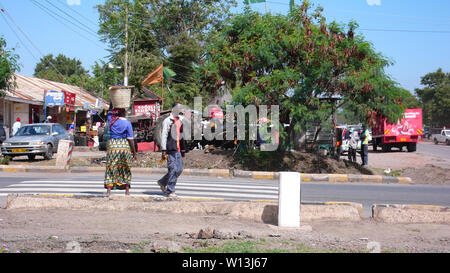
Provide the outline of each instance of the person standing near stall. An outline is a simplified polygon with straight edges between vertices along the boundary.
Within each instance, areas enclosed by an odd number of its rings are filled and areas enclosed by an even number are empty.
[[[107,143],[106,169],[105,174],[104,186],[107,190],[107,196],[109,196],[112,190],[118,189],[121,190],[125,189],[125,194],[129,196],[129,191],[131,184],[131,179],[132,175],[131,170],[131,164],[133,159],[136,160],[136,153],[132,126],[130,121],[125,118],[126,113],[125,109],[119,109],[113,109],[108,117],[110,134],[110,138]]]

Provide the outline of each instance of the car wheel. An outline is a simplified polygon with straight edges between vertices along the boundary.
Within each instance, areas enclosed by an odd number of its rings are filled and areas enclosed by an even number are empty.
[[[447,139],[446,142],[447,145],[450,145],[450,140]]]
[[[44,158],[47,160],[51,160],[53,156],[53,146],[50,144],[47,145],[47,150],[45,154],[44,153]]]
[[[434,142],[436,144],[438,144],[438,141],[435,137]]]
[[[28,155],[28,159],[31,160],[35,160],[36,155]]]

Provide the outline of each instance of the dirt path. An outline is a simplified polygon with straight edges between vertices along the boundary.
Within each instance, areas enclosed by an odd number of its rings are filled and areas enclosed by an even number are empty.
[[[265,249],[276,249],[291,252],[299,251],[299,248],[317,251],[369,252],[368,245],[374,245],[373,251],[377,251],[377,245],[380,252],[450,252],[450,230],[447,225],[433,224],[392,224],[380,223],[367,219],[357,222],[316,221],[302,224],[300,230],[282,229],[272,225],[240,220],[228,217],[211,215],[207,216],[168,214],[140,211],[93,211],[71,210],[0,210],[0,244],[7,244],[11,252],[67,252],[74,251],[103,253],[138,252],[180,252],[212,246],[218,246],[226,242],[256,241]],[[198,234],[201,229],[211,232],[215,230],[214,236],[199,239]]]

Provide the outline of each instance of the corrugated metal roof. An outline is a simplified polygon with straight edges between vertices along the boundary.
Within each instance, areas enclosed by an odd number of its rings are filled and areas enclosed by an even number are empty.
[[[59,91],[64,90],[76,94],[76,99],[75,106],[83,106],[87,103],[89,103],[94,107],[97,98],[100,98],[92,93],[80,87],[70,85],[66,84],[33,77],[15,74],[17,87],[10,91],[6,91],[6,96],[25,100],[30,101],[43,103],[45,90],[55,90]],[[109,105],[102,100],[101,108],[108,109]]]

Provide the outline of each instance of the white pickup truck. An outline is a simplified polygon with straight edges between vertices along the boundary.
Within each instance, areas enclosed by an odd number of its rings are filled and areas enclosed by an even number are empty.
[[[447,143],[445,144],[450,145],[450,130],[448,129],[444,130],[442,130],[440,134],[434,134],[433,133],[432,138],[435,144],[442,143]]]

